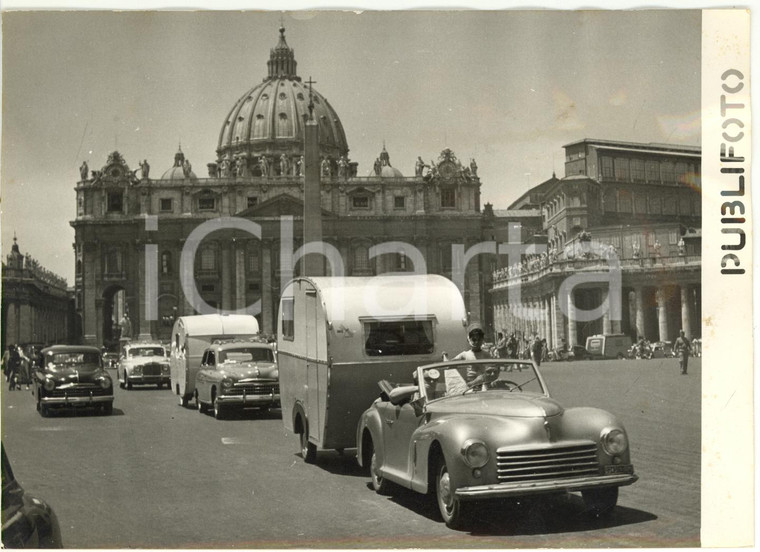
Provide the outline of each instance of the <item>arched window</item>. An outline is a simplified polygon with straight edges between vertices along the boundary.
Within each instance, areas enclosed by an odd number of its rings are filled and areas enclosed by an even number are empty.
[[[364,271],[369,270],[369,265],[368,248],[364,245],[361,244],[356,246],[354,250],[353,263],[353,267],[355,271]]]
[[[117,249],[111,249],[106,253],[105,266],[105,274],[117,274],[121,273],[122,269],[122,261],[121,252]]]
[[[292,134],[288,118],[286,113],[279,113],[278,117],[277,134],[278,137],[291,137]]]
[[[254,126],[254,130],[253,134],[254,138],[266,138],[266,132],[265,117],[261,114],[257,114],[255,119]]]

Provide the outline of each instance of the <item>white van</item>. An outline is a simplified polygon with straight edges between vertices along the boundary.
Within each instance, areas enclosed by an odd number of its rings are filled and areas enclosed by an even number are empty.
[[[179,397],[179,404],[186,407],[190,399],[194,397],[195,387],[195,378],[200,366],[202,355],[205,350],[214,340],[235,337],[245,338],[252,337],[259,333],[259,327],[256,318],[250,315],[224,314],[209,314],[205,315],[185,316],[177,318],[173,326],[170,356],[171,384],[174,391]]]
[[[302,277],[289,282],[281,295],[277,326],[277,338],[282,415],[285,428],[300,435],[303,459],[311,464],[315,461],[317,448],[341,450],[356,447],[356,428],[360,416],[379,394],[378,382],[383,379],[394,381],[410,381],[416,366],[440,360],[443,352],[456,354],[467,346],[464,329],[467,323],[465,306],[460,292],[450,280],[438,275],[389,275],[372,277]]]
[[[615,358],[620,359],[625,358],[632,344],[632,340],[628,335],[622,334],[600,334],[587,337],[586,348],[592,359],[609,358]]]

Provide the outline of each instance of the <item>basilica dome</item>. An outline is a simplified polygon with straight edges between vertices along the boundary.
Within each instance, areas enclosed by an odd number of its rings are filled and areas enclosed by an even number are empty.
[[[219,163],[224,159],[231,160],[242,156],[250,158],[262,155],[278,157],[283,154],[290,156],[299,156],[303,154],[304,144],[304,124],[309,115],[310,97],[313,104],[313,116],[319,126],[319,149],[322,156],[335,159],[348,154],[348,146],[343,127],[336,112],[324,97],[297,76],[294,52],[285,42],[285,29],[281,26],[279,42],[270,52],[267,77],[240,97],[229,112],[221,128],[217,150]]]
[[[194,180],[197,178],[193,171],[190,163],[188,159],[186,159],[180,147],[177,153],[175,154],[174,165],[162,174],[161,180],[175,181]]]

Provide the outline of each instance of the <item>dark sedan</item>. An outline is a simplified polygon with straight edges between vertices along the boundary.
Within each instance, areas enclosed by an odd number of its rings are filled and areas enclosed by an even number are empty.
[[[42,350],[43,365],[36,370],[33,380],[33,390],[38,410],[42,416],[47,416],[53,408],[92,407],[104,414],[108,415],[112,413],[114,395],[112,379],[103,366],[101,353],[98,348],[89,346],[55,345]]]

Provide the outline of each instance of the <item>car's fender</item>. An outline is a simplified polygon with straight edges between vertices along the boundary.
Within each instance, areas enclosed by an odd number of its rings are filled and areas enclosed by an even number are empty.
[[[357,447],[357,461],[360,466],[367,468],[369,465],[370,458],[366,457],[369,453],[367,438],[371,438],[381,464],[384,457],[384,448],[382,436],[382,425],[380,415],[376,407],[377,399],[373,405],[362,414],[357,425],[356,439]]]

